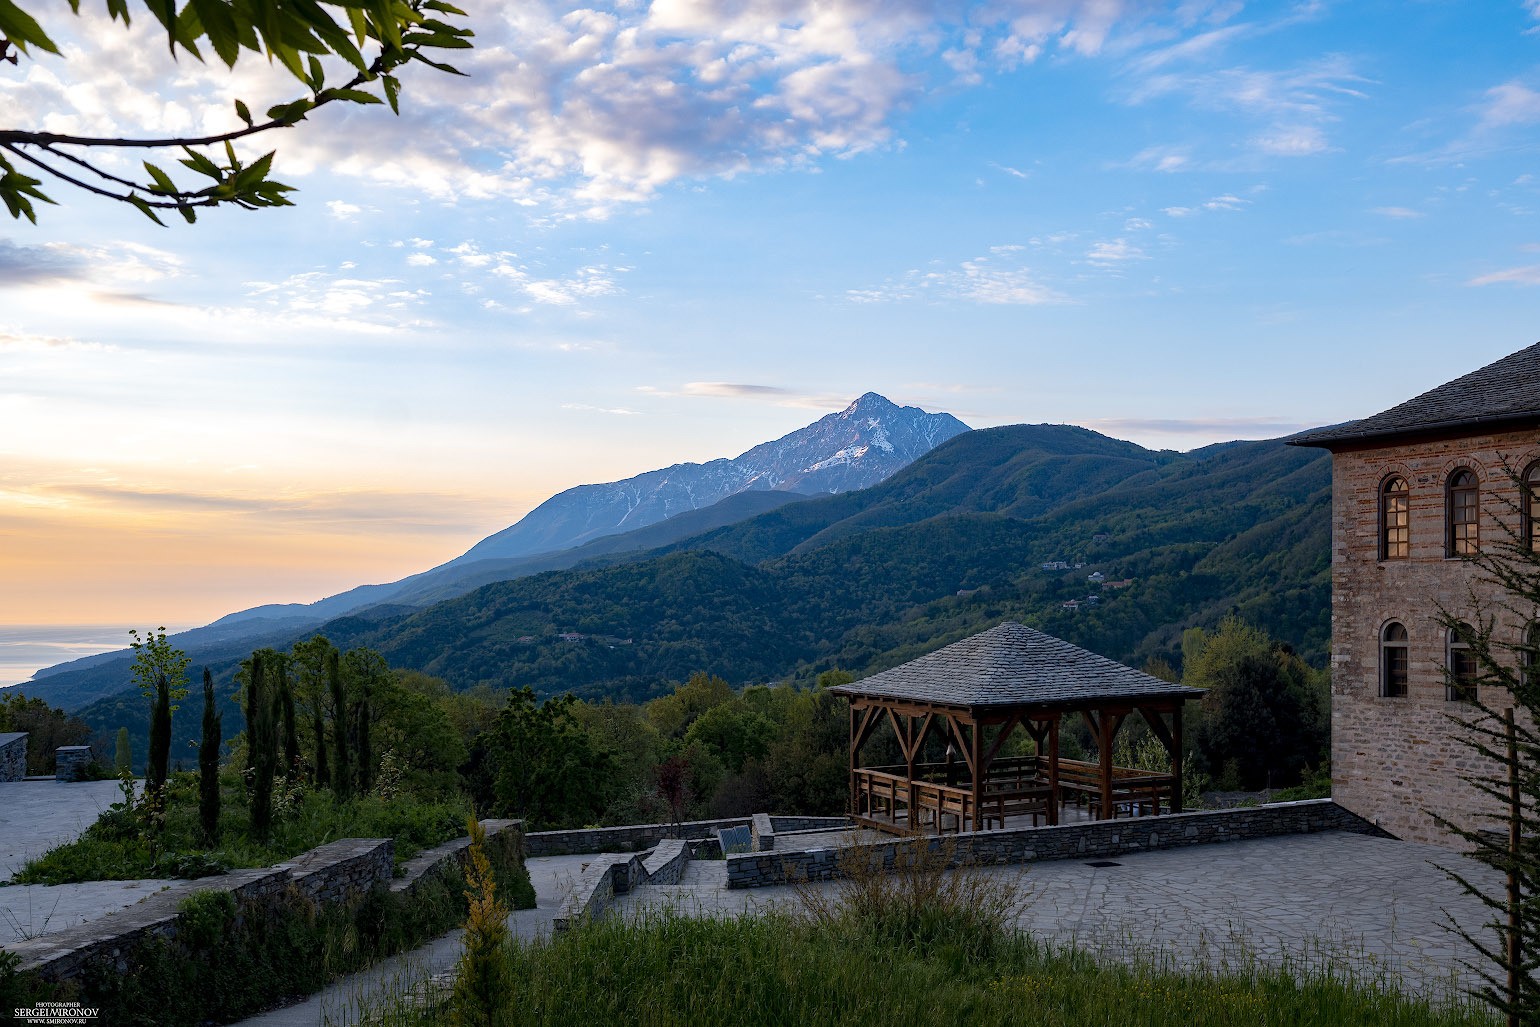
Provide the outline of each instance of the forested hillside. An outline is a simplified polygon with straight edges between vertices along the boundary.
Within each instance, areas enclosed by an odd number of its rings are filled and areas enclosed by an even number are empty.
[[[319,630],[343,648],[366,646],[379,650],[393,666],[424,670],[460,688],[528,686],[545,695],[570,691],[589,698],[647,699],[700,670],[737,684],[812,677],[835,666],[860,674],[894,664],[1010,617],[1136,666],[1154,655],[1178,663],[1181,630],[1237,612],[1322,666],[1329,641],[1329,458],[1275,442],[1236,443],[1187,454],[1158,453],[1069,426],[1015,426],[960,435],[874,489],[798,502],[640,554],[609,554],[585,566],[499,582],[424,609],[376,609],[329,622]],[[81,711],[87,721],[110,730],[135,715],[135,698],[113,696]],[[228,693],[239,652],[193,652],[195,665],[208,661]],[[1043,570],[1049,561],[1067,562],[1071,570]]]

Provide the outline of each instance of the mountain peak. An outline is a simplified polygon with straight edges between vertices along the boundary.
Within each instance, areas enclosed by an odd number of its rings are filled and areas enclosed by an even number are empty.
[[[570,548],[599,537],[647,526],[685,511],[710,506],[728,496],[747,491],[783,491],[810,494],[844,492],[876,484],[941,443],[970,429],[948,413],[929,413],[917,407],[901,407],[876,392],[866,392],[845,408],[776,440],[760,444],[734,458],[714,460],[704,464],[678,464],[618,482],[579,486],[547,500],[516,524],[485,539],[450,564],[514,557]]]

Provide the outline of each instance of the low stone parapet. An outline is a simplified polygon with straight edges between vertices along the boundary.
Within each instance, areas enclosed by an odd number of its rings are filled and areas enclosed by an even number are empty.
[[[751,829],[752,849],[757,852],[772,851],[775,847],[775,835],[776,831],[771,819],[766,813],[754,814],[751,820]]]
[[[88,769],[91,762],[91,751],[89,746],[61,746],[56,749],[56,761],[55,780],[62,782],[73,782],[85,780],[88,775]]]
[[[962,833],[941,838],[895,839],[851,847],[749,854],[727,857],[727,888],[746,888],[837,879],[845,876],[848,860],[891,868],[898,864],[900,852],[918,844],[954,865],[1010,864],[1045,860],[1110,857],[1135,852],[1333,830],[1389,837],[1388,833],[1327,799],[1265,805],[1258,807],[1072,824],[1059,826]]]

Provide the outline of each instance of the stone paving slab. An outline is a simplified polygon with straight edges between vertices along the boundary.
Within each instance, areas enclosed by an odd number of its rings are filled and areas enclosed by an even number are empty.
[[[59,845],[77,838],[113,803],[121,798],[120,784],[117,780],[67,783],[50,780],[0,782],[0,883],[5,882],[28,861]]]
[[[1492,870],[1443,848],[1333,832],[1132,854],[1117,858],[1118,866],[1095,868],[1073,859],[979,870],[1023,889],[1025,901],[1017,922],[1034,936],[1053,943],[1072,944],[1110,958],[1150,957],[1177,967],[1242,968],[1259,959],[1274,964],[1328,966],[1372,979],[1394,974],[1398,986],[1414,994],[1441,996],[1473,983],[1458,961],[1467,953],[1464,943],[1441,928],[1446,909],[1466,923],[1484,923],[1487,912],[1437,869],[1445,865],[1496,889],[1500,881]],[[730,891],[725,888],[725,863],[693,862],[679,885],[643,888],[617,900],[617,910],[631,916],[666,907],[708,915],[733,915],[769,908],[798,908],[796,889],[789,886]]]
[[[30,885],[0,885],[0,947],[12,942],[45,936],[94,920],[135,904],[151,896],[167,892],[180,893],[193,890],[195,883],[187,881],[143,880],[144,881],[92,882],[54,886]]]

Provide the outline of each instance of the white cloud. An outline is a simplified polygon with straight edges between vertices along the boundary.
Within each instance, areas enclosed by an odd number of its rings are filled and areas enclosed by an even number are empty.
[[[406,259],[407,266],[418,267],[427,267],[432,266],[438,263],[437,259],[428,253],[416,252],[408,255]]]
[[[522,282],[522,290],[538,303],[562,306],[572,306],[583,300],[612,295],[621,291],[614,275],[628,269],[603,266],[582,267],[566,278],[530,280]]]
[[[1134,217],[1126,220],[1124,226],[1125,231],[1136,231],[1147,230],[1153,227],[1153,223],[1146,218]]]
[[[1103,268],[1118,267],[1130,261],[1150,259],[1142,250],[1121,237],[1115,240],[1098,242],[1088,251],[1086,258],[1089,263]]]
[[[926,297],[958,300],[993,305],[1037,305],[1064,302],[1064,297],[1040,283],[1032,270],[1019,262],[1015,255],[1024,248],[1018,246],[1000,246],[991,249],[991,255],[964,261],[955,267],[914,270],[877,288],[846,290],[847,301],[858,303],[894,302]]]
[[[1487,90],[1485,102],[1479,107],[1479,117],[1482,127],[1491,128],[1532,124],[1540,121],[1540,93],[1516,81],[1511,81]]]
[[[361,206],[340,200],[328,201],[326,205],[331,216],[340,220],[353,220],[362,210]]]
[[[1160,23],[1150,39],[1203,32],[1186,45],[1187,57],[1217,49],[1228,29],[1196,24],[1191,11],[1140,7],[1120,0],[1007,0],[950,5],[924,0],[624,0],[608,10],[573,9],[549,0],[481,5],[473,11],[477,45],[454,60],[470,77],[434,75],[419,68],[406,77],[399,120],[372,110],[323,110],[280,144],[279,174],[286,179],[321,168],[448,200],[493,198],[546,208],[557,216],[605,217],[619,203],[641,201],[678,179],[800,166],[895,144],[893,120],[922,90],[942,84],[966,84],[1047,54],[1090,55],[1115,52],[1119,32],[1136,41],[1141,25]],[[35,114],[21,125],[65,132],[161,134],[229,128],[237,95],[257,110],[303,91],[263,61],[247,57],[234,73],[183,59],[172,78],[154,19],[137,19],[128,32],[88,5],[79,18],[52,19],[50,27],[66,46],[67,62],[29,62],[23,75],[0,82],[0,108]],[[334,200],[333,216],[354,217],[356,204]]]
[[[1318,125],[1296,125],[1288,127],[1279,127],[1255,137],[1252,141],[1255,148],[1263,153],[1276,156],[1309,156],[1325,151],[1328,147],[1324,133]]]
[[[1424,216],[1422,212],[1410,208],[1398,206],[1374,207],[1370,212],[1388,218],[1402,220],[1420,218]]]
[[[1494,272],[1471,279],[1467,284],[1473,286],[1481,286],[1495,284],[1512,284],[1530,286],[1540,286],[1540,265],[1528,265]]]

